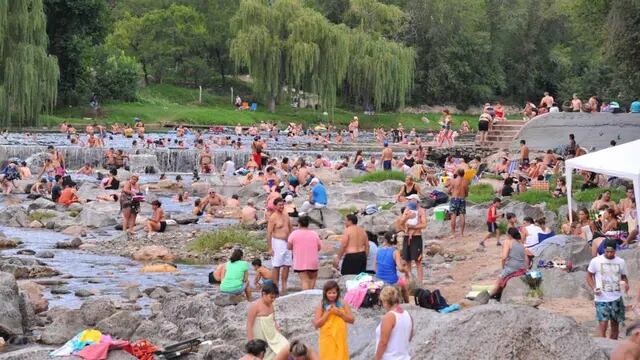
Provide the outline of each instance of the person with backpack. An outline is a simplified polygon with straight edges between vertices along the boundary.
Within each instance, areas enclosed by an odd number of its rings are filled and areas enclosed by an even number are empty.
[[[323,299],[321,304],[316,308],[314,322],[315,328],[320,330],[318,342],[320,355],[321,359],[344,360],[349,360],[349,351],[347,335],[347,324],[354,324],[354,317],[348,304],[340,300],[340,287],[336,281],[331,280],[326,282],[323,288]]]
[[[381,247],[378,247],[375,265],[376,278],[382,281],[387,285],[396,286],[396,285],[400,287],[403,299],[405,302],[409,302],[408,281],[411,277],[411,274],[405,265],[405,263],[402,259],[400,252],[397,248],[397,238],[391,231],[384,234],[384,242]],[[402,279],[398,277],[398,270],[404,274],[405,278]]]
[[[387,286],[382,289],[380,296],[380,301],[387,312],[382,318],[381,322],[376,329],[376,350],[374,360],[410,360],[409,348],[409,344],[414,335],[414,325],[413,320],[407,311],[399,306],[400,296],[397,289],[391,286]]]

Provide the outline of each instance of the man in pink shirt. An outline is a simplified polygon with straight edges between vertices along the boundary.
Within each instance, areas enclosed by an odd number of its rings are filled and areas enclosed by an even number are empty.
[[[315,231],[308,229],[310,221],[309,216],[301,216],[298,221],[300,228],[292,232],[288,238],[288,249],[292,250],[293,260],[293,268],[294,272],[298,273],[302,283],[302,290],[314,289],[317,278],[319,265],[319,252],[322,246],[319,236]]]

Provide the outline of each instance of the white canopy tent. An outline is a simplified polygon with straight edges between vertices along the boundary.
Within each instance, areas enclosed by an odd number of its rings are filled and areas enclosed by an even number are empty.
[[[637,209],[640,209],[640,161],[636,156],[640,157],[640,140],[636,140],[631,142],[598,151],[567,160],[565,163],[565,167],[567,186],[568,191],[567,195],[569,207],[571,210],[572,198],[572,177],[571,175],[574,169],[585,170],[606,175],[629,179],[633,181],[634,189],[634,193]],[[570,221],[573,221],[571,213],[569,210]]]

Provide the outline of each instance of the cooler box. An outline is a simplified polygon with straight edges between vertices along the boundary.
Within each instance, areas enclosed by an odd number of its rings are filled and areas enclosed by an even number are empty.
[[[438,221],[445,221],[445,218],[446,212],[444,208],[434,209],[435,220]]]

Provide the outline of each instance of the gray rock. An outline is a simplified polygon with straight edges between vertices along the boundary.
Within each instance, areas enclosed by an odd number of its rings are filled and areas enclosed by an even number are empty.
[[[104,333],[123,339],[130,339],[139,325],[141,321],[133,312],[127,311],[120,311],[100,321],[96,324],[96,328]]]
[[[104,298],[98,298],[85,301],[82,305],[80,309],[81,315],[84,323],[89,326],[94,326],[100,321],[109,317],[116,312],[116,308],[114,304],[110,299]]]
[[[533,206],[529,204],[522,202],[512,201],[514,202],[510,202],[501,209],[501,212],[506,214],[510,212],[515,214],[517,218],[521,221],[526,217],[530,217],[535,220],[536,220],[545,216],[545,212],[541,207],[537,206]],[[553,226],[548,223],[546,224],[551,227]]]
[[[15,335],[23,335],[23,314],[20,307],[20,297],[16,280],[12,274],[4,272],[0,272],[0,334],[12,336]]]
[[[78,218],[81,225],[92,228],[106,227],[116,225],[117,221],[114,215],[118,214],[118,209],[116,204],[96,205],[88,205],[84,206]],[[77,221],[75,225],[78,225]]]
[[[149,296],[150,298],[158,300],[156,299],[159,299],[164,298],[167,294],[167,292],[163,289],[159,287],[155,289],[149,294]]]
[[[11,257],[7,258],[0,258],[0,271],[8,272],[14,275],[16,279],[22,279],[42,277],[50,277],[59,275],[59,272],[47,266],[36,259],[30,258]]]
[[[0,249],[7,248],[14,248],[18,246],[18,242],[16,240],[3,238],[4,237],[0,237]]]
[[[593,295],[586,285],[586,279],[587,273],[584,271],[577,271],[569,273],[560,269],[541,269],[542,276],[541,291],[542,289],[544,299],[552,299],[559,298],[570,299],[575,298],[592,299]]]
[[[17,255],[27,255],[32,256],[30,255],[34,255],[37,253],[33,250],[29,249],[21,249],[16,252]]]
[[[46,251],[40,251],[36,253],[36,257],[45,259],[49,259],[54,258],[55,254],[53,252],[44,250]]]
[[[236,305],[246,300],[245,296],[239,295],[218,294],[214,296],[213,301],[215,305],[223,307],[228,306]]]
[[[65,287],[61,286],[58,286],[51,288],[50,292],[55,295],[59,295],[70,294],[68,293],[72,292]]]
[[[89,297],[94,295],[91,291],[84,289],[80,289],[75,291],[74,295],[78,297],[84,298]]]
[[[130,301],[135,301],[143,296],[142,293],[138,287],[130,287],[125,290],[125,292],[124,296]]]
[[[56,205],[53,201],[43,197],[40,197],[32,202],[28,207],[29,212],[40,209],[55,209]]]
[[[63,344],[85,328],[82,319],[81,313],[79,310],[57,309],[54,311],[49,311],[51,314],[52,322],[42,330],[41,338],[41,342],[48,345],[56,345]]]
[[[82,245],[82,241],[81,239],[76,237],[70,241],[61,241],[56,243],[55,247],[59,249],[76,249]]]
[[[28,216],[26,210],[22,206],[18,205],[13,205],[15,206],[10,206],[0,211],[0,224],[9,226],[14,227],[28,227],[30,222],[31,222]]]
[[[435,264],[442,264],[445,262],[445,258],[441,255],[439,254],[435,254],[431,259],[427,260],[428,263]]]
[[[178,326],[170,322],[162,320],[153,321],[147,320],[142,320],[131,340],[134,341],[141,339],[146,339],[157,345],[164,346],[174,343],[181,340]]]
[[[83,205],[79,203],[72,203],[72,204],[68,206],[67,210],[70,211],[78,212],[82,211],[83,207]]]
[[[572,238],[568,238],[564,246],[560,246],[556,244],[549,244],[540,254],[540,255],[534,258],[534,265],[537,265],[540,260],[544,260],[545,262],[553,260],[556,256],[572,262],[574,268],[586,267],[589,263],[591,259],[591,248],[584,240],[578,237],[574,237]]]
[[[511,300],[513,299],[527,297],[530,290],[529,286],[520,278],[514,278],[508,281],[506,286],[503,290],[500,301],[505,304],[513,304],[517,302]]]
[[[45,224],[45,228],[50,229],[48,230],[53,230],[55,227],[55,222],[51,221],[50,221]]]
[[[172,214],[170,218],[176,221],[176,223],[183,225],[196,223],[199,219],[199,217],[191,214],[192,213],[176,213],[178,214]]]
[[[365,174],[365,172],[363,171],[352,168],[343,168],[338,171],[343,181],[348,180],[350,180],[355,177]]]
[[[55,349],[55,347],[46,347],[39,345],[34,345],[0,354],[0,359],[3,360],[50,360],[49,353]]]
[[[107,360],[135,360],[138,359],[134,356],[125,351],[121,350],[114,350],[109,352]]]
[[[511,149],[516,150],[521,139],[525,139],[531,150],[544,151],[557,148],[568,144],[568,134],[573,133],[578,144],[589,151],[606,148],[610,146],[609,142],[615,138],[619,145],[640,138],[640,126],[638,120],[638,114],[587,113],[586,113],[561,112],[547,114],[537,117],[532,121],[527,122],[516,139],[512,142]]]

